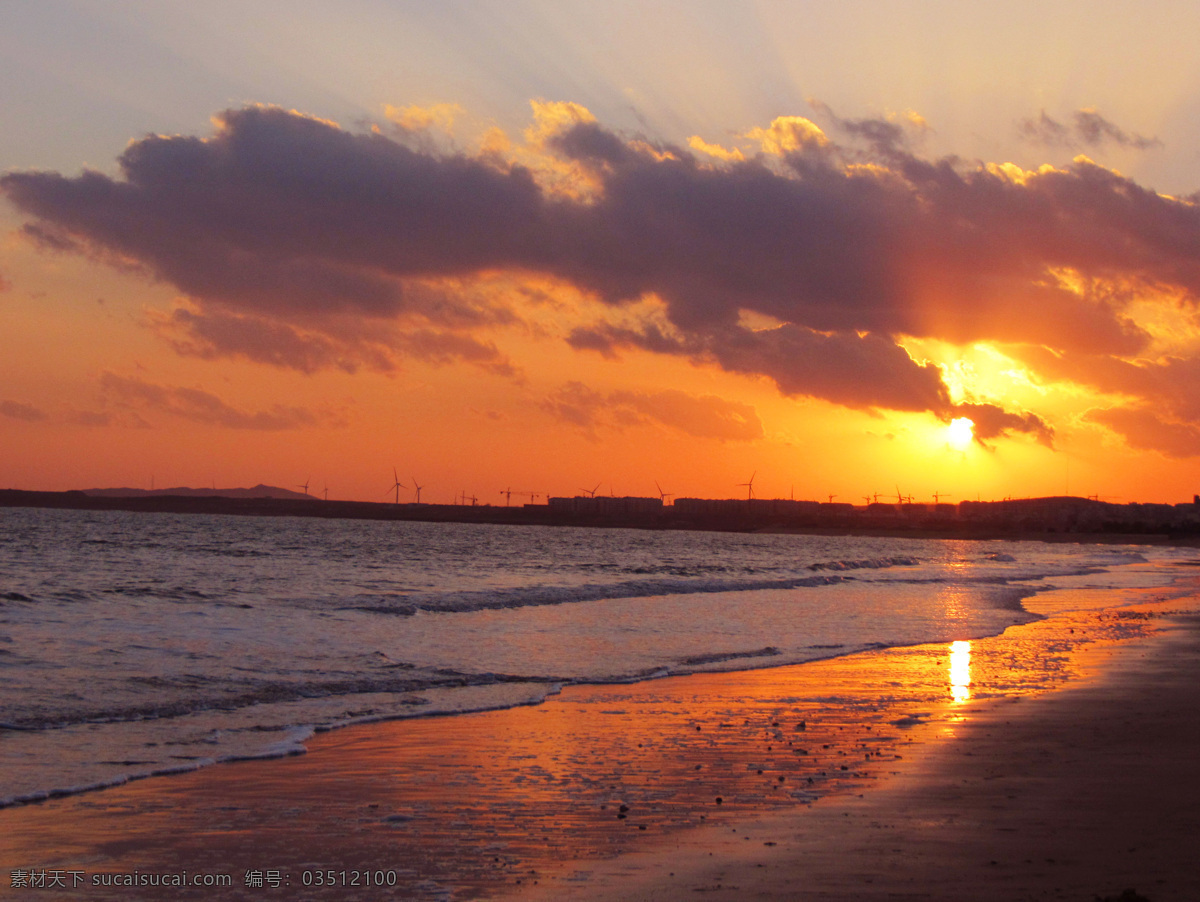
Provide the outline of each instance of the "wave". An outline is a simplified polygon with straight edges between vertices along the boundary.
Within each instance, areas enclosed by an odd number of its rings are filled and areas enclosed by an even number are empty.
[[[392,593],[350,596],[338,609],[393,615],[408,615],[418,612],[463,612],[654,596],[819,587],[838,584],[853,577],[829,575],[796,575],[785,577],[756,579],[744,578],[674,578],[638,579],[568,586],[545,586],[477,589],[454,592],[422,593]],[[875,570],[920,565],[920,559],[907,557],[884,558],[818,562],[804,567],[810,574],[824,571],[847,572],[858,570]]]

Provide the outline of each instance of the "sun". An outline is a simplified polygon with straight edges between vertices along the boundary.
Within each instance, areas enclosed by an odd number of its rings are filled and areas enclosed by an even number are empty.
[[[947,427],[947,438],[949,446],[959,451],[965,451],[971,444],[974,438],[973,428],[974,424],[971,419],[963,417],[953,419]]]

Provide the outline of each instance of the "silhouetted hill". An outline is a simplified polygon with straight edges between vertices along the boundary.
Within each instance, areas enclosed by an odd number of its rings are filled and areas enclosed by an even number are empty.
[[[204,497],[237,498],[313,499],[315,496],[278,487],[260,484],[250,488],[200,488],[178,487],[148,490],[135,488],[109,488],[84,490],[84,494],[91,497],[125,498],[148,497]]]

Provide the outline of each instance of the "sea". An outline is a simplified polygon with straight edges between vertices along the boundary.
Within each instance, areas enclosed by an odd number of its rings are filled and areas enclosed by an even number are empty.
[[[361,723],[541,704],[570,684],[634,683],[684,674],[780,667],[867,651],[982,638],[1081,605],[1135,600],[1116,591],[1169,585],[1196,556],[1193,549],[1125,545],[640,530],[72,511],[0,508],[0,808],[231,761],[301,754],[313,734]]]

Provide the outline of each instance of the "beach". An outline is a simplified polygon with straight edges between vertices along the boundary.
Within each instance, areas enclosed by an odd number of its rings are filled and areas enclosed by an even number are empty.
[[[368,724],[318,735],[302,757],[226,764],[0,811],[0,858],[6,895],[15,898],[392,898],[633,899],[697,898],[936,899],[1106,898],[1131,887],[1154,902],[1200,897],[1192,855],[1200,808],[1200,777],[1196,763],[1200,636],[1193,593],[1145,589],[1144,605],[1067,613],[973,642],[892,648],[781,668],[684,676],[628,685],[572,686],[541,704],[465,715]],[[166,889],[149,880],[192,881]]]
[[[539,894],[517,893],[511,898],[603,900],[748,899],[877,900],[1147,899],[1162,902],[1200,899],[1200,871],[1195,862],[1195,841],[1200,832],[1200,723],[1195,715],[1200,698],[1200,618],[1192,614],[1171,619],[1156,637],[1093,650],[1079,683],[1032,699],[1017,697],[985,705],[929,742],[878,789],[820,804],[800,814],[789,813],[737,823],[733,828],[697,832],[653,851],[613,860],[591,870],[584,885],[561,884]]]

